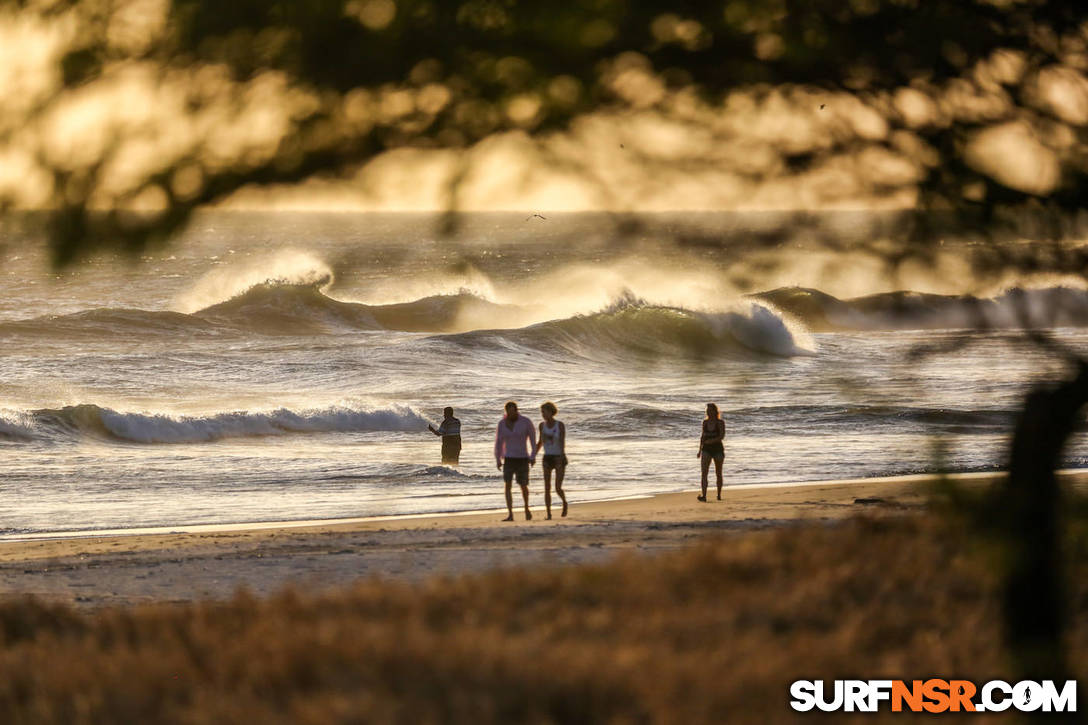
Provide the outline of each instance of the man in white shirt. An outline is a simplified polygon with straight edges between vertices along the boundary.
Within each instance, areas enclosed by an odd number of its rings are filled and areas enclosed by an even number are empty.
[[[512,482],[515,476],[522,492],[526,520],[533,519],[528,504],[528,491],[529,469],[535,462],[536,437],[535,428],[530,420],[519,415],[517,405],[514,401],[508,401],[505,406],[506,415],[498,422],[495,445],[495,457],[498,469],[502,471],[505,484],[505,494],[508,511],[508,517],[503,521],[513,521],[512,504]]]

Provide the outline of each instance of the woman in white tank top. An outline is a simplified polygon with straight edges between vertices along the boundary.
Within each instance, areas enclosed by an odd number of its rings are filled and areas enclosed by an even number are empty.
[[[553,402],[546,402],[540,407],[544,422],[539,423],[539,436],[537,446],[537,453],[543,448],[544,453],[542,463],[545,485],[546,518],[551,520],[551,473],[555,471],[555,491],[562,501],[561,517],[567,516],[568,504],[562,487],[567,461],[565,454],[565,425],[554,418],[559,411]]]

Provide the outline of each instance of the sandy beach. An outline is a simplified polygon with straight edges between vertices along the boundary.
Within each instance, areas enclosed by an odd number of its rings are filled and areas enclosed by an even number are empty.
[[[90,607],[153,601],[176,602],[229,597],[242,587],[257,595],[268,595],[288,585],[310,590],[339,586],[361,577],[418,579],[436,575],[453,575],[501,567],[572,564],[605,560],[619,551],[657,552],[682,547],[705,534],[749,531],[804,521],[832,521],[855,515],[899,515],[924,509],[934,478],[927,475],[755,487],[726,487],[721,502],[697,503],[694,491],[633,499],[572,504],[569,517],[545,520],[542,505],[534,509],[534,520],[501,523],[502,512],[492,511],[468,514],[209,527],[136,533],[114,533],[0,542],[0,597],[28,595]],[[995,481],[995,474],[970,474],[955,477],[963,485],[984,486]],[[1087,474],[1066,474],[1077,489],[1088,488]]]

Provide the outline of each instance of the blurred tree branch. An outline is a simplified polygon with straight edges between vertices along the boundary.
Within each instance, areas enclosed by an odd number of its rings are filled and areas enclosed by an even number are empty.
[[[50,234],[58,265],[107,246],[136,251],[184,226],[193,211],[251,185],[288,184],[317,175],[348,173],[385,151],[403,147],[463,149],[503,132],[521,131],[539,139],[593,113],[653,112],[700,128],[709,118],[730,117],[729,95],[742,88],[755,103],[780,103],[778,88],[817,115],[816,98],[856,99],[827,121],[826,140],[770,144],[779,162],[753,166],[738,158],[658,159],[643,155],[641,164],[723,166],[755,183],[774,177],[798,177],[835,159],[912,164],[917,171],[884,180],[861,178],[859,184],[876,196],[913,188],[919,209],[989,233],[1021,218],[1009,210],[1041,210],[1047,218],[1065,218],[1081,209],[1086,183],[1088,104],[1088,10],[1081,3],[1055,0],[970,0],[959,2],[800,0],[659,3],[583,0],[560,5],[534,0],[341,0],[212,2],[208,0],[9,0],[0,5],[0,22],[52,39],[52,52],[37,68],[43,75],[0,115],[0,149],[14,156],[41,188],[29,195],[26,184],[0,184],[0,206],[11,209],[36,204],[56,211]],[[147,101],[116,95],[111,102],[149,105],[143,114],[94,111],[90,100],[126,84],[152,89]],[[1080,273],[1082,254],[995,261]],[[916,222],[904,240],[904,255],[919,255],[942,231]],[[592,161],[557,162],[593,180]]]

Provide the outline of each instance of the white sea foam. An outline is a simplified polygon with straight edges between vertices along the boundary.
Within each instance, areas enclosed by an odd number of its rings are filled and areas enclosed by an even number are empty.
[[[785,357],[812,354],[816,348],[811,336],[801,327],[790,322],[780,313],[762,304],[752,303],[745,309],[734,312],[704,315],[711,327],[719,336],[726,333],[746,347],[754,351]]]
[[[29,440],[35,437],[31,417],[22,411],[0,410],[0,440],[5,439]]]
[[[418,431],[426,429],[427,421],[412,409],[398,406],[381,409],[357,409],[338,407],[296,412],[285,408],[269,411],[238,411],[217,413],[205,416],[182,416],[137,412],[123,412],[93,405],[81,405],[55,410],[34,411],[35,426],[39,428],[60,428],[86,435],[101,436],[135,443],[152,444],[209,442],[221,439],[311,433],[389,431]]]
[[[177,311],[191,313],[234,298],[259,285],[321,285],[324,289],[333,283],[335,277],[332,268],[322,259],[313,253],[294,249],[282,249],[267,256],[246,262],[221,266],[207,273],[189,290],[178,297],[173,306]]]

